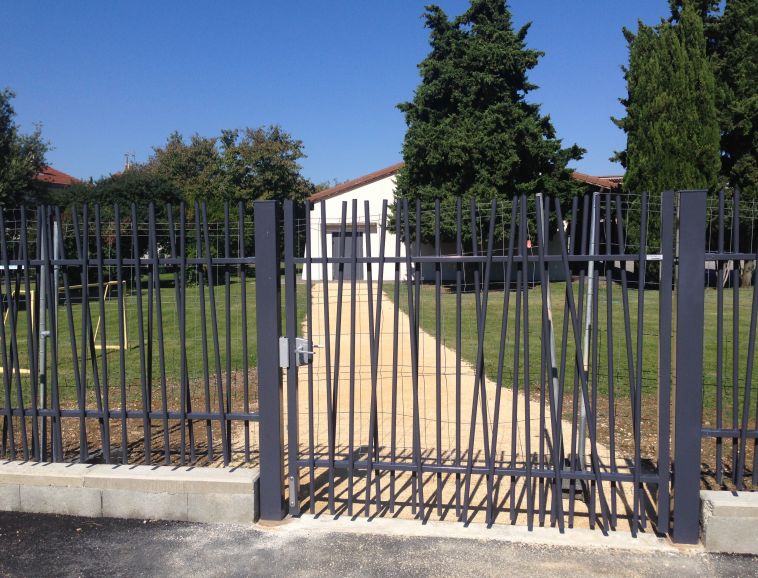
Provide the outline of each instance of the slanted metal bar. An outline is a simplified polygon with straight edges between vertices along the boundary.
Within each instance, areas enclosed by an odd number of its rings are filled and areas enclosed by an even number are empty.
[[[101,327],[100,337],[101,359],[102,391],[102,407],[104,411],[105,418],[102,422],[103,441],[102,446],[103,456],[105,463],[111,463],[110,452],[111,439],[110,432],[110,400],[109,391],[110,387],[108,375],[107,334],[105,306],[105,296],[103,254],[101,211],[100,204],[95,204],[95,226],[97,273],[99,314]],[[96,358],[93,353],[93,364]],[[120,325],[123,318],[119,318]]]
[[[5,439],[7,434],[9,454],[10,459],[16,459],[15,436],[12,413],[13,406],[11,400],[12,377],[14,373],[12,363],[8,357],[7,340],[4,320],[0,325],[0,346],[2,353],[4,396],[4,407],[3,448],[3,454],[6,446]],[[0,209],[0,243],[2,243],[2,256],[6,297],[9,303],[9,311],[12,306],[12,296],[10,280],[11,274],[7,256],[6,239],[5,211]]]
[[[679,256],[677,315],[675,425],[674,491],[673,540],[678,543],[695,543],[699,540],[701,431],[702,425],[702,373],[704,317],[704,301],[703,272],[705,237],[706,191],[680,191],[680,220],[679,233],[681,250]]]
[[[504,387],[503,376],[505,357],[505,350],[507,338],[508,320],[514,243],[514,233],[516,217],[516,201],[512,200],[509,226],[508,249],[507,254],[510,258],[506,267],[504,282],[503,309],[499,347],[498,364],[493,421],[493,428],[490,454],[492,458],[489,464],[488,492],[492,494],[495,477],[495,457],[497,453],[497,445],[501,403],[501,394]],[[491,510],[487,515],[494,524],[496,512]],[[511,495],[515,494],[515,484],[511,483]],[[514,395],[513,404],[517,403]]]
[[[202,352],[203,382],[204,388],[204,409],[207,414],[211,413],[208,347],[206,310],[205,285],[203,269],[201,266],[197,266],[197,276],[200,317]],[[195,202],[194,208],[195,218],[195,232],[196,254],[201,258],[203,254],[203,248],[200,215],[200,208],[199,203]],[[206,419],[207,459],[210,464],[213,460],[213,431],[211,419]],[[207,274],[212,275],[211,270]]]
[[[38,323],[34,322],[33,313],[35,305],[31,289],[29,247],[27,212],[26,207],[22,206],[20,210],[21,226],[20,236],[21,240],[21,257],[24,262],[23,269],[23,282],[25,295],[27,341],[30,375],[30,403],[32,411],[32,457],[37,461],[41,460],[42,455],[39,434],[39,421],[37,413],[40,397],[38,389],[40,375],[38,363],[38,354],[37,339],[41,332],[35,331],[35,325],[39,324],[45,314],[44,309],[40,311]],[[40,295],[40,297],[44,303],[44,297]],[[39,237],[37,243],[39,248]]]
[[[201,207],[203,228],[204,232],[206,264],[208,269],[208,281],[209,303],[210,307],[216,377],[217,400],[220,417],[220,430],[222,445],[222,453],[225,466],[229,464],[231,457],[230,439],[227,435],[226,420],[224,405],[224,393],[221,374],[221,364],[217,312],[214,287],[215,283],[213,272],[213,259],[211,254],[206,203],[202,203]]]
[[[152,272],[153,294],[155,302],[155,309],[157,329],[159,364],[161,396],[161,405],[163,429],[164,457],[165,466],[171,464],[171,453],[169,432],[166,367],[163,326],[163,318],[160,279],[160,263],[157,244],[155,209],[155,205],[151,202],[149,206],[149,213],[148,217],[150,230],[149,239],[149,250],[152,261]],[[104,349],[103,356],[107,355]]]
[[[127,404],[125,346],[125,328],[121,320],[125,320],[125,304],[122,256],[121,220],[120,207],[115,203],[114,211],[117,290],[117,304],[119,321],[118,325],[119,347],[119,370],[120,406],[122,411],[121,426],[121,458],[122,464],[128,464],[128,433],[126,411]],[[53,306],[57,308],[57,301],[53,301]]]
[[[425,519],[425,513],[424,493],[422,473],[422,462],[420,452],[420,440],[418,376],[419,363],[418,358],[418,335],[415,329],[417,325],[416,317],[419,313],[414,303],[413,288],[409,278],[407,284],[410,349],[411,353],[411,366],[413,398],[413,459],[416,487],[413,493],[417,509],[416,514],[421,520]],[[403,203],[406,255],[406,271],[411,272],[411,253],[410,214],[407,199],[403,199]]]
[[[260,479],[260,519],[274,521],[283,519],[286,512],[284,499],[283,394],[281,371],[278,361],[278,338],[281,334],[281,304],[279,242],[279,207],[277,201],[256,201],[255,206],[256,286],[257,352],[259,385]]]
[[[609,515],[607,502],[603,486],[598,455],[596,429],[592,409],[589,404],[587,377],[583,370],[583,356],[580,338],[580,323],[574,301],[572,284],[567,283],[567,296],[573,329],[574,338],[576,343],[576,367],[581,376],[582,395],[588,420],[590,432],[591,456],[592,471],[599,493],[603,523],[603,533],[607,535],[609,524]],[[568,279],[570,277],[564,231],[559,226],[559,235],[562,255],[564,259],[564,271]],[[558,223],[563,220],[559,200],[555,199],[555,205]]]
[[[333,404],[333,395],[331,365],[331,341],[329,299],[329,275],[326,218],[326,208],[325,203],[321,203],[321,232],[320,230],[322,267],[324,331],[325,341],[324,345],[325,357],[325,367],[327,416],[328,454],[329,458],[328,475],[328,506],[331,514],[335,513],[334,487],[335,431],[333,415],[336,410]]]

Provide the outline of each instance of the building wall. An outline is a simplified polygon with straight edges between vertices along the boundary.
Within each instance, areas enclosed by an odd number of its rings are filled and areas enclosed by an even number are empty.
[[[368,247],[374,259],[380,255],[381,230],[380,225],[383,200],[387,201],[388,205],[394,202],[395,174],[384,178],[324,200],[314,204],[310,216],[311,258],[322,257],[322,238],[324,223],[326,230],[326,257],[332,257],[333,236],[339,233],[341,227],[343,204],[346,204],[346,233],[352,231],[353,213],[353,201],[357,201],[357,231],[362,234],[365,230],[365,201],[370,202],[368,210],[371,234],[367,245],[363,236],[363,255],[368,256]],[[396,257],[396,235],[389,230],[395,231],[392,225],[386,234],[384,253],[386,257]],[[391,263],[384,266],[383,276],[385,283],[394,280],[396,266]],[[315,263],[312,267],[312,281],[323,280],[323,266]],[[377,280],[380,272],[378,264],[374,264],[371,271],[373,280]],[[367,266],[358,264],[362,271],[358,278],[367,279]],[[400,264],[400,280],[406,280],[406,266]],[[404,244],[400,243],[399,257],[405,256]],[[327,269],[328,278],[332,279],[332,264]],[[309,279],[304,266],[302,276],[303,280]],[[322,209],[325,213],[325,222],[322,222]],[[349,237],[345,243],[351,243]]]

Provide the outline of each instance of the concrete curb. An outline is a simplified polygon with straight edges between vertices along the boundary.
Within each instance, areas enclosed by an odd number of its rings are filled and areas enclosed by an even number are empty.
[[[639,533],[637,539],[624,531],[611,532],[605,537],[600,531],[579,528],[567,529],[563,534],[556,528],[535,527],[531,532],[524,526],[496,525],[489,528],[484,523],[473,523],[465,527],[461,522],[431,521],[423,524],[416,520],[373,518],[375,519],[322,516],[305,515],[291,519],[285,524],[261,529],[276,535],[296,537],[302,535],[331,534],[353,534],[410,537],[442,538],[460,540],[485,541],[548,546],[645,552],[692,553],[702,552],[702,546],[678,547],[665,538],[649,533]]]
[[[186,521],[210,523],[253,523],[257,518],[257,488],[259,469],[181,467],[159,466],[127,466],[25,462],[1,462],[0,467],[0,510],[84,516]]]
[[[717,553],[734,553],[758,555],[758,493],[749,492],[701,491],[701,512],[702,540],[706,551]]]

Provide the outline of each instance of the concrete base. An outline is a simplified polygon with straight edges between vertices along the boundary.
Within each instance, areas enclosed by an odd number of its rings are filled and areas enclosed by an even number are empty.
[[[17,462],[2,462],[0,466],[0,510],[84,516],[189,521],[211,523],[253,523],[257,518],[257,496],[258,469],[198,468],[155,466],[128,466]]]
[[[701,518],[703,542],[706,551],[711,552],[736,553],[758,555],[758,493],[747,492],[701,491]]]

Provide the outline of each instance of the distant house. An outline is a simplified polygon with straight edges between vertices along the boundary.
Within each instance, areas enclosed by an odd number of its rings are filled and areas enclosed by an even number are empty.
[[[352,235],[352,203],[357,200],[358,213],[355,244],[357,257],[364,257],[366,252],[364,202],[369,201],[369,245],[372,257],[379,257],[380,231],[379,226],[383,201],[387,201],[388,205],[394,202],[397,172],[403,167],[403,163],[399,163],[318,192],[307,199],[314,205],[310,215],[311,245],[311,258],[322,257],[323,243],[321,236],[322,229],[326,232],[326,257],[339,256],[344,245],[344,257],[351,257],[353,248]],[[621,177],[616,176],[598,177],[574,171],[573,178],[587,184],[590,190],[610,191],[619,188]],[[405,245],[401,241],[398,245],[395,234],[388,229],[385,242],[385,256],[394,257],[399,246],[399,256],[405,256]],[[455,267],[442,266],[442,281],[451,281],[455,279]],[[394,263],[384,266],[383,277],[386,281],[394,279],[395,271]],[[422,278],[434,279],[434,264],[423,264]],[[312,281],[323,280],[323,270],[321,264],[312,266]],[[551,267],[551,279],[560,280],[564,277],[559,263]],[[358,264],[355,277],[359,280],[366,280],[367,269],[365,264]],[[333,263],[327,271],[327,279],[337,280],[338,265]],[[342,225],[342,203],[347,202],[346,225],[343,238]],[[432,246],[422,244],[420,251],[422,255],[435,254]],[[556,238],[550,241],[549,250],[556,253],[561,251]],[[446,244],[442,249],[443,254],[455,253],[455,247]],[[350,279],[352,267],[343,267],[343,279]],[[503,272],[493,271],[492,281],[502,280]],[[375,281],[380,271],[375,264],[372,268],[372,276]],[[404,263],[400,271],[401,280],[406,278]],[[302,279],[307,280],[307,271],[304,267]]]
[[[55,191],[81,182],[80,180],[54,168],[47,165],[40,173],[35,176],[36,181],[49,191]]]

